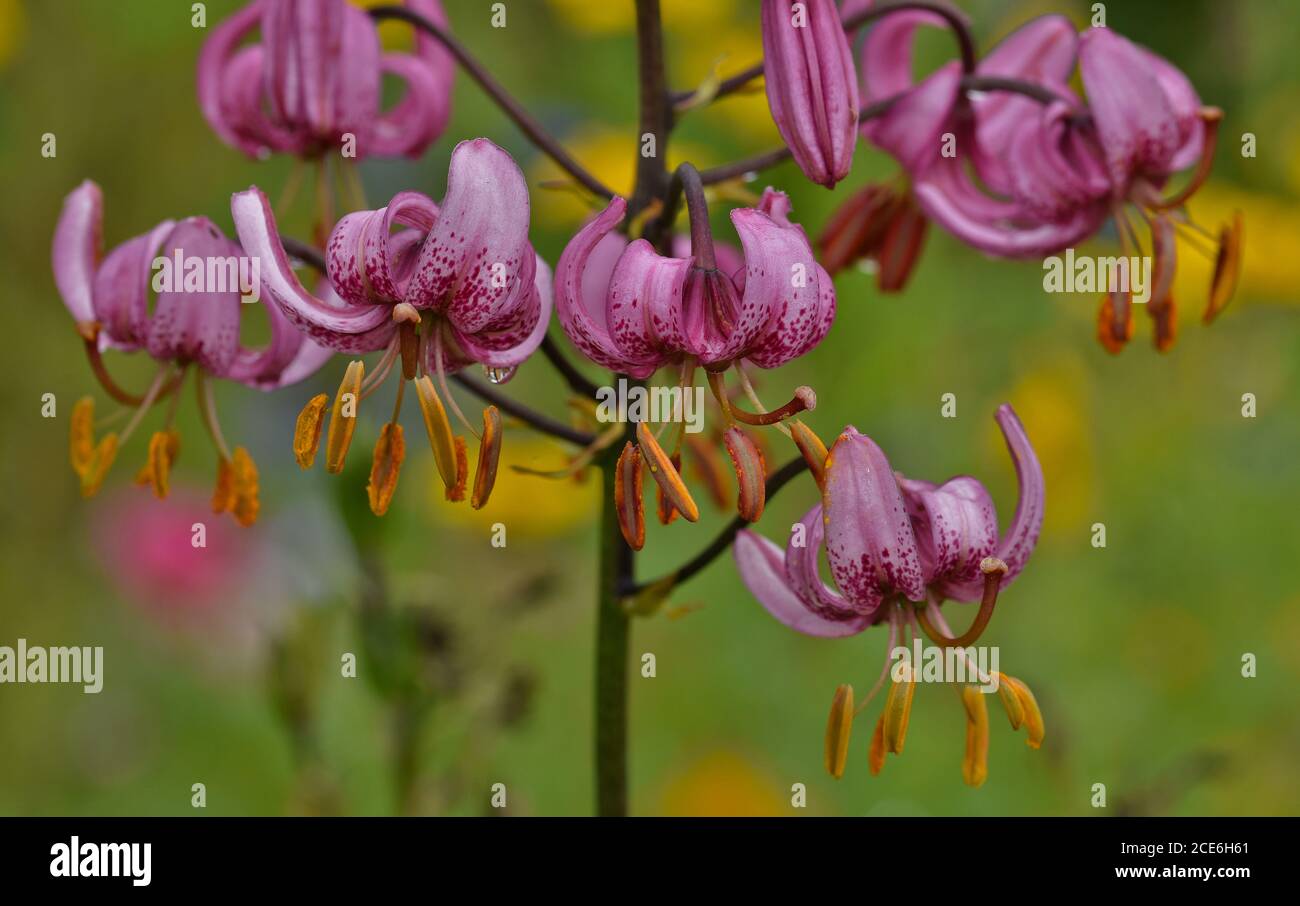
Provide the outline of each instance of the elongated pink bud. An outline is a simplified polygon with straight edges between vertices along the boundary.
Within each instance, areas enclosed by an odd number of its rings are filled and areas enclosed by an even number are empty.
[[[761,11],[766,90],[773,119],[800,168],[809,179],[830,188],[847,175],[851,165],[858,122],[858,87],[849,45],[834,0],[763,0]]]

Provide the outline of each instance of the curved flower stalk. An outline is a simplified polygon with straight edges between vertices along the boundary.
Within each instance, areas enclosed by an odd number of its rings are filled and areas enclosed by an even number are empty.
[[[921,211],[970,246],[1003,258],[1053,254],[1087,239],[1113,218],[1127,258],[1144,252],[1125,210],[1130,204],[1150,227],[1154,270],[1150,314],[1155,322],[1155,343],[1162,352],[1173,344],[1175,316],[1172,294],[1176,230],[1215,239],[1180,210],[1209,175],[1220,111],[1202,106],[1188,79],[1172,65],[1104,27],[1078,35],[1063,16],[1045,16],[1027,23],[994,48],[975,68],[974,83],[996,87],[1005,80],[1037,90],[1037,99],[1006,91],[968,92],[969,79],[953,61],[914,85],[911,73],[911,45],[917,26],[944,24],[928,12],[902,12],[879,21],[866,36],[862,66],[864,101],[885,106],[883,114],[863,122],[863,135],[899,159],[911,183],[910,193]],[[896,238],[909,236],[915,215],[901,190],[873,187],[852,199],[831,221],[821,243],[831,271],[860,256],[879,260],[882,289],[899,282],[889,277],[909,266],[916,248]],[[1211,321],[1231,298],[1239,269],[1241,224],[1239,216],[1220,232],[1205,320]],[[1117,291],[1106,295],[1099,318],[1099,336],[1108,350],[1116,353],[1132,335],[1131,294]],[[1165,197],[1159,191],[1175,172],[1194,169],[1186,187]],[[1087,96],[1086,105],[1067,87],[1077,62]]]
[[[850,48],[834,0],[763,0],[761,11],[766,93],[774,122],[802,172],[812,181],[830,189],[847,175],[852,163],[858,119],[858,90]]]
[[[1009,405],[1000,406],[996,416],[1017,473],[1020,491],[1016,511],[1006,530],[999,536],[996,509],[985,487],[973,477],[959,476],[939,485],[894,474],[882,450],[869,438],[850,427],[842,433],[827,455],[819,480],[823,501],[807,512],[784,551],[768,539],[746,530],[737,535],[733,553],[742,579],[761,604],[782,623],[807,635],[834,638],[857,634],[880,622],[889,625],[889,657],[874,688],[855,710],[851,685],[839,687],[827,733],[827,765],[837,778],[842,773],[850,723],[884,684],[896,645],[923,630],[939,645],[964,650],[978,639],[991,618],[999,592],[1021,572],[1034,548],[1043,520],[1044,483],[1040,464],[1019,420]],[[880,772],[885,751],[902,753],[916,678],[896,666],[887,704],[876,726],[870,756],[872,774]],[[1042,720],[1032,695],[1021,681],[1001,674],[987,675],[970,663],[981,684],[998,689],[1014,728],[1027,724],[1029,745],[1037,749],[1043,738]],[[968,632],[953,638],[939,609],[944,600],[981,603]],[[970,745],[964,770],[967,782],[978,787],[986,775],[985,746]],[[968,700],[969,688],[963,697],[972,731],[984,713],[983,734],[987,729],[982,701]],[[819,564],[824,549],[836,587],[828,587],[820,577]],[[969,662],[969,651],[957,654]]]
[[[267,306],[272,338],[266,347],[252,350],[240,344],[241,293],[257,288],[242,281],[256,272],[238,244],[226,238],[215,225],[202,216],[165,222],[101,255],[103,203],[100,187],[87,180],[66,197],[53,240],[52,259],[55,282],[83,340],[94,373],[108,395],[128,408],[95,423],[93,397],[79,399],[71,419],[70,456],[85,496],[96,494],[117,454],[153,406],[164,398],[173,397],[163,426],[149,440],[147,461],[137,476],[137,483],[149,485],[160,499],[168,496],[170,470],[179,452],[179,436],[172,426],[178,393],[186,372],[194,366],[201,413],[220,458],[213,508],[217,512],[231,512],[241,525],[253,524],[260,509],[256,466],[244,447],[229,448],[220,429],[208,377],[227,379],[268,391],[301,380],[318,369],[330,352],[305,338],[272,306]],[[105,349],[146,352],[160,364],[145,394],[128,393],[111,377],[101,355]],[[125,428],[95,438],[98,427],[129,415]],[[157,297],[150,312],[151,286]]]
[[[725,371],[734,365],[748,392],[742,361],[772,369],[812,349],[824,338],[835,316],[835,293],[829,276],[817,263],[803,230],[789,220],[789,202],[784,194],[768,188],[758,207],[732,210],[731,218],[741,239],[743,256],[713,245],[701,186],[694,169],[685,164],[680,173],[691,209],[690,257],[664,257],[645,238],[629,242],[614,232],[626,212],[624,199],[616,198],[569,242],[556,268],[557,311],[566,334],[589,359],[612,370],[645,380],[665,365],[679,366],[678,389],[693,388],[695,366],[703,366],[727,426],[724,441],[739,483],[740,514],[753,521],[762,513],[765,469],[760,448],[740,425],[772,425],[815,405],[815,393],[800,386],[790,402],[774,411],[749,412],[736,405],[725,385]],[[638,426],[638,445],[653,476],[674,508],[661,509],[661,518],[670,522],[672,509],[694,522],[699,511],[678,472],[685,427],[679,424],[668,454],[644,423]],[[624,535],[635,549],[643,538],[635,513],[629,512]]]
[[[199,57],[197,87],[200,109],[223,142],[255,158],[274,152],[314,158],[340,146],[346,133],[355,137],[355,157],[384,156],[418,157],[443,131],[449,117],[454,63],[445,49],[428,35],[417,34],[414,53],[383,53],[375,24],[363,10],[342,0],[255,0],[214,28]],[[407,8],[444,27],[448,22],[439,0],[402,0]],[[384,74],[405,82],[405,95],[391,110],[381,110],[381,85]],[[242,44],[255,31],[260,33],[260,43]]]
[[[506,381],[543,340],[552,307],[551,274],[528,241],[529,197],[522,173],[508,153],[484,138],[460,143],[452,153],[446,194],[440,206],[416,191],[399,193],[383,209],[350,213],[335,225],[326,248],[327,275],[337,297],[319,298],[303,288],[294,273],[266,198],[256,187],[234,195],[231,208],[241,241],[264,260],[264,291],[292,323],[323,346],[349,355],[385,350],[377,369],[367,377],[362,359],[351,362],[333,404],[326,444],[326,468],[334,474],[342,470],[361,401],[379,387],[400,361],[398,403],[376,446],[369,491],[372,510],[380,515],[388,509],[406,449],[398,417],[407,380],[414,382],[437,465],[450,500],[461,500],[466,492],[467,464],[464,439],[452,433],[445,406],[481,441],[472,502],[476,509],[486,503],[495,477],[501,441],[501,417],[495,405],[484,411],[482,432],[469,423],[449,392],[446,375],[472,363],[482,364],[496,384]],[[300,414],[294,440],[295,457],[304,469],[312,466],[319,446],[328,396],[322,393],[311,400]]]

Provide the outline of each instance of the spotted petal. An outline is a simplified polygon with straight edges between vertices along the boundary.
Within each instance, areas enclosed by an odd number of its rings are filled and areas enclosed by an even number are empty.
[[[860,632],[870,624],[871,617],[847,614],[843,620],[825,619],[808,608],[788,583],[782,551],[775,543],[749,530],[742,530],[737,534],[733,547],[733,555],[742,579],[749,590],[766,610],[781,623],[804,634],[827,638],[846,637]]]
[[[849,427],[838,438],[827,457],[823,498],[826,520],[826,547],[832,575],[845,597],[860,602],[873,602],[883,595],[901,594],[911,601],[925,600],[925,583],[916,543],[899,488],[886,456],[870,438]]]

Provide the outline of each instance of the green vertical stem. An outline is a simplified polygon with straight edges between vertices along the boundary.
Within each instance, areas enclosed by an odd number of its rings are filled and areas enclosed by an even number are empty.
[[[620,589],[628,587],[634,576],[634,554],[623,539],[613,501],[617,477],[615,465],[619,450],[616,446],[601,458],[604,490],[599,540],[595,682],[595,746],[597,814],[601,816],[625,816],[627,812],[627,754],[629,618],[621,605]]]

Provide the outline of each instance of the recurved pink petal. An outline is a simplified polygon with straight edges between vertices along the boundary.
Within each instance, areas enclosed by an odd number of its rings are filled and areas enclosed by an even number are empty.
[[[1082,34],[1079,55],[1081,75],[1099,138],[1106,154],[1116,192],[1123,195],[1135,173],[1147,173],[1159,176],[1172,171],[1175,158],[1185,156],[1193,131],[1199,127],[1194,115],[1188,121],[1183,110],[1176,109],[1150,62],[1152,55],[1108,28],[1090,28]],[[1180,93],[1180,105],[1185,105],[1187,98]]]
[[[456,366],[469,363],[465,359],[492,367],[507,368],[518,365],[536,350],[544,337],[551,313],[553,295],[551,271],[544,261],[533,252],[534,266],[521,272],[519,297],[511,299],[496,321],[473,333],[461,330],[454,320],[449,319],[455,340],[463,355],[452,354],[448,359]]]
[[[315,342],[297,330],[276,304],[263,297],[258,300],[266,311],[271,333],[271,340],[265,347],[254,349],[241,346],[232,365],[225,375],[227,379],[263,390],[270,390],[293,384],[313,374],[333,355],[334,351]],[[316,291],[324,296],[334,296],[334,291],[323,277]]]
[[[693,263],[688,259],[660,256],[649,242],[639,238],[627,246],[611,276],[607,297],[606,322],[612,341],[628,360],[650,361],[681,351],[685,345],[682,321],[683,292],[686,276]]]
[[[448,185],[439,216],[423,246],[405,299],[416,307],[446,313],[464,332],[473,333],[498,318],[511,298],[532,281],[533,254],[528,240],[529,198],[523,174],[508,153],[485,138],[461,142],[452,153],[448,177]]]
[[[450,113],[450,85],[441,82],[424,60],[405,54],[386,53],[380,58],[380,67],[383,72],[396,77],[406,84],[405,94],[396,105],[376,118],[369,135],[367,153],[373,155],[418,157],[445,129]]]
[[[785,571],[788,584],[805,606],[824,620],[839,622],[858,617],[870,617],[877,609],[884,598],[879,594],[863,599],[847,599],[837,591],[827,586],[820,576],[819,562],[824,543],[825,531],[822,504],[818,503],[807,512],[800,522],[801,531],[792,533],[785,552]]]
[[[569,242],[561,255],[556,267],[555,304],[561,325],[569,339],[588,359],[601,366],[639,378],[646,378],[658,368],[660,361],[634,361],[627,358],[611,338],[605,319],[606,302],[610,278],[627,244],[613,230],[623,219],[627,202],[616,196],[605,209],[581,228]]]
[[[439,209],[428,197],[416,192],[401,192],[382,209],[346,214],[335,226],[327,242],[326,257],[329,280],[342,298],[352,305],[382,304],[393,305],[402,300],[414,269],[420,246],[438,218]],[[396,226],[409,228],[394,232]]]
[[[1037,84],[1063,85],[1068,82],[1077,60],[1078,35],[1072,23],[1064,16],[1053,14],[1033,19],[1010,34],[981,59],[977,67],[979,75],[1012,78]],[[978,124],[977,131],[981,147],[987,154],[1002,156],[1023,120],[1037,117],[1038,101],[1007,91],[989,91],[971,100]]]
[[[763,0],[761,11],[766,90],[773,119],[801,169],[810,180],[831,188],[848,173],[852,161],[858,117],[858,91],[851,53],[834,0],[808,0],[794,5],[788,0]]]
[[[1033,257],[1054,253],[1079,242],[1097,231],[1108,215],[1103,201],[1067,212],[1060,221],[1036,221],[1022,218],[1022,206],[990,197],[972,183],[970,175],[959,160],[944,159],[913,186],[914,195],[925,214],[966,244],[996,256],[1012,258]]]
[[[340,352],[353,353],[372,351],[386,345],[395,330],[389,306],[350,304],[337,297],[318,298],[304,288],[294,272],[280,239],[274,216],[265,195],[254,187],[232,196],[232,214],[239,240],[248,255],[259,259],[262,295],[270,298],[296,327],[321,344]]]
[[[823,501],[826,518],[826,547],[832,575],[844,595],[853,600],[872,601],[882,594],[902,594],[910,601],[925,600],[925,582],[913,532],[894,474],[882,450],[869,438],[849,426],[838,438],[827,457]]]
[[[750,591],[764,608],[781,623],[804,634],[826,638],[846,637],[860,632],[870,624],[871,617],[846,613],[842,620],[828,620],[818,615],[808,608],[788,583],[781,549],[771,541],[749,530],[742,530],[737,534],[733,547],[733,555],[742,579]]]
[[[56,285],[66,306],[77,323],[88,323],[96,320],[94,305],[94,278],[102,248],[102,226],[103,208],[102,191],[93,181],[85,180],[66,197],[55,230],[52,247],[52,266]]]
[[[991,497],[979,481],[969,476],[959,476],[939,485],[899,477],[898,481],[917,542],[918,551],[927,586],[945,597],[966,601],[979,599],[984,585],[979,563],[986,557],[993,555],[998,545],[998,527],[996,511]]]
[[[998,546],[997,556],[1008,564],[1008,571],[1002,582],[1003,588],[1022,570],[1035,546],[1041,531],[1044,515],[1045,483],[1041,466],[1022,424],[1010,404],[1003,404],[997,411],[995,418],[1003,434],[1016,471],[1019,490],[1019,496],[1015,513]]]
[[[153,265],[162,250],[163,242],[177,224],[169,220],[161,223],[148,233],[133,238],[115,247],[104,259],[95,274],[94,285],[95,316],[103,327],[100,337],[100,348],[136,349],[144,345],[149,334],[149,296],[155,272]]]
[[[923,26],[946,28],[945,20],[934,13],[904,10],[880,18],[871,25],[864,43],[861,58],[862,100],[869,102],[878,101],[904,92],[914,86],[912,53],[916,28]],[[858,3],[854,9],[843,11],[846,19],[871,3]]]
[[[762,368],[773,368],[808,350],[815,334],[824,335],[828,315],[826,306],[829,301],[829,317],[834,318],[834,290],[821,285],[825,271],[818,265],[804,231],[786,221],[786,226],[756,208],[732,210],[731,218],[741,239],[746,261],[746,283],[735,335],[750,337],[736,349]]]
[[[919,177],[942,159],[942,135],[952,129],[952,113],[959,95],[962,74],[960,64],[954,61],[937,70],[912,90],[904,95],[883,114],[863,123],[862,132],[872,142],[895,157],[911,175]]]
[[[215,26],[204,43],[198,59],[196,87],[201,112],[211,127],[225,143],[255,157],[264,143],[250,139],[246,124],[255,111],[260,116],[260,102],[264,85],[262,78],[263,57],[260,48],[245,48],[237,52],[240,42],[259,25],[263,13],[263,0],[255,0]],[[236,57],[243,60],[236,66]]]
[[[214,376],[225,377],[238,355],[241,299],[238,277],[238,263],[243,251],[206,218],[194,217],[179,222],[163,242],[163,255],[172,261],[182,261],[182,267],[170,269],[171,287],[157,293],[154,311],[148,330],[147,347],[151,357],[162,360],[193,360]],[[235,275],[235,287],[227,288],[230,273]]]

